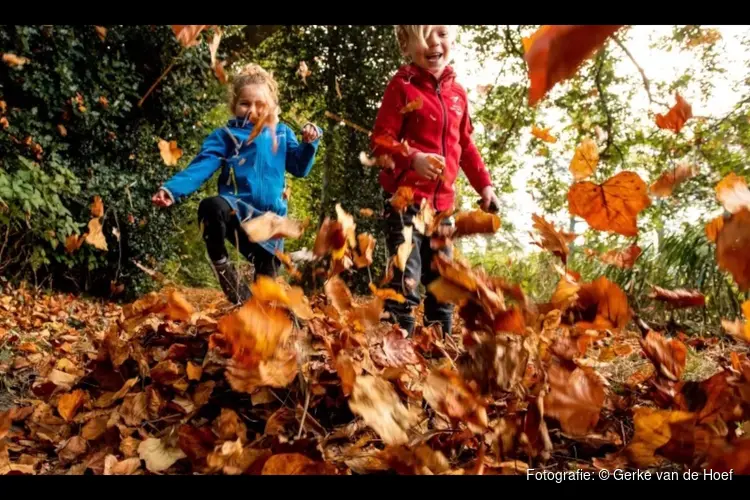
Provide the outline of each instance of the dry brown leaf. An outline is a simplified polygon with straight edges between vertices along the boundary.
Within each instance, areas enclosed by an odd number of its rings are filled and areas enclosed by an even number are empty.
[[[625,327],[631,319],[631,312],[628,302],[627,296],[617,284],[609,281],[606,277],[602,276],[593,282],[581,285],[577,292],[578,298],[575,306],[584,314],[584,321],[577,323],[578,328],[589,329],[620,329]],[[590,316],[595,310],[595,317]]]
[[[307,223],[300,223],[278,215],[272,212],[266,212],[266,213],[242,223],[240,227],[245,231],[252,242],[262,242],[277,238],[290,238],[295,239],[300,237],[304,232]]]
[[[621,269],[629,269],[633,267],[635,262],[642,252],[641,248],[637,245],[633,244],[624,250],[611,250],[601,254],[598,259],[607,264],[612,265]]]
[[[475,210],[468,212],[461,212],[456,215],[455,220],[455,230],[454,237],[458,237],[477,234],[495,234],[499,229],[502,221],[498,215],[486,212],[482,210]]]
[[[58,458],[64,463],[70,463],[87,451],[87,442],[85,438],[81,436],[74,436],[64,442],[57,448]]]
[[[130,458],[120,461],[113,455],[109,455],[105,458],[104,465],[104,470],[103,475],[131,475],[140,469],[141,463],[141,458]]]
[[[288,453],[270,456],[264,465],[261,474],[264,475],[316,475],[335,474],[335,469],[329,464],[322,462],[317,462],[305,456],[298,453]]]
[[[214,431],[222,440],[231,440],[238,439],[244,443],[247,439],[247,427],[235,411],[227,408],[222,408],[219,417],[214,421],[213,426]]]
[[[668,444],[670,440],[674,437],[672,431],[674,424],[694,423],[695,415],[689,412],[661,410],[645,407],[633,408],[635,432],[625,451],[633,464],[639,467],[650,467],[658,464],[659,460],[655,458],[655,453],[661,448]]]
[[[577,238],[575,234],[559,231],[543,217],[536,214],[532,214],[533,226],[539,233],[542,237],[541,241],[534,240],[533,243],[538,246],[549,251],[561,259],[565,265],[569,251],[568,244],[573,242]]]
[[[576,436],[583,436],[592,432],[599,420],[600,414],[605,398],[605,391],[602,383],[596,375],[580,367],[571,372],[557,364],[552,364],[548,370],[548,377],[550,389],[544,400],[544,408],[546,414],[558,420],[564,432]]]
[[[102,394],[94,403],[94,407],[99,408],[106,408],[114,404],[118,400],[124,397],[138,381],[138,377],[134,377],[134,378],[127,380],[119,390],[115,392],[107,392]]]
[[[426,402],[437,412],[453,420],[464,422],[475,432],[485,430],[488,424],[487,411],[484,403],[478,396],[473,389],[466,384],[457,373],[446,369],[433,370],[428,376],[424,384],[423,395]]]
[[[197,381],[201,380],[202,372],[202,367],[193,363],[189,361],[187,364],[186,371],[188,380]]]
[[[398,247],[396,254],[394,257],[394,266],[404,272],[408,260],[413,248],[413,243],[412,239],[413,233],[413,226],[404,226],[402,233],[404,240]]]
[[[385,443],[391,445],[406,444],[409,439],[407,432],[409,428],[417,423],[417,415],[406,408],[400,400],[394,388],[387,380],[371,375],[357,376],[349,403],[349,407],[353,413],[362,417],[366,424],[374,429]]]
[[[671,196],[675,188],[685,181],[697,175],[699,171],[697,167],[686,163],[679,163],[674,169],[670,169],[664,172],[650,187],[650,192],[656,196],[663,198]]]
[[[686,346],[676,338],[667,340],[660,334],[654,331],[649,331],[645,338],[641,342],[644,352],[663,376],[673,381],[679,381],[686,366],[687,352]]]
[[[89,221],[88,228],[88,232],[85,238],[85,242],[95,247],[96,248],[104,251],[108,251],[107,243],[103,231],[101,220],[101,218],[94,218]]]
[[[81,436],[88,441],[92,441],[97,439],[105,433],[107,429],[107,423],[109,419],[109,415],[102,415],[88,421],[83,427],[81,431]]]
[[[209,28],[210,25],[171,25],[172,29],[175,36],[183,47],[190,47],[196,45],[198,42],[197,37],[204,29]]]
[[[146,461],[146,467],[149,471],[157,473],[166,471],[177,461],[188,456],[179,448],[175,448],[165,445],[160,438],[149,438],[142,441],[138,448],[138,452],[140,459]]]
[[[691,290],[681,289],[669,290],[656,286],[652,286],[652,291],[648,297],[658,301],[664,302],[674,308],[681,308],[702,307],[706,305],[705,297],[699,290]]]
[[[122,404],[119,409],[119,412],[126,424],[130,426],[139,426],[144,420],[148,419],[148,396],[146,392],[138,392],[140,393],[126,395]]]
[[[375,238],[371,235],[367,233],[361,233],[357,236],[358,248],[358,254],[354,256],[354,265],[360,269],[369,266],[373,263],[373,255],[376,244]]]

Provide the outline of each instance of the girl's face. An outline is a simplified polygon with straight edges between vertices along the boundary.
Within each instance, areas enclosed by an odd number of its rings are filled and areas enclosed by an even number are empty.
[[[438,77],[442,74],[450,59],[450,53],[454,40],[454,36],[453,29],[447,25],[435,25],[426,27],[424,35],[425,44],[420,44],[419,40],[411,39],[406,50],[414,63]]]
[[[235,103],[234,113],[238,118],[247,119],[251,124],[256,124],[271,107],[269,92],[266,85],[260,84],[250,84],[243,87],[238,94]]]

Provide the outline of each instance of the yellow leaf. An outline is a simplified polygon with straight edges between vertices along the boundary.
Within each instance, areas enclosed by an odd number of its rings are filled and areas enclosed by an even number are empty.
[[[158,145],[160,152],[162,158],[166,165],[171,166],[177,165],[178,160],[180,159],[183,153],[181,149],[177,145],[177,141],[167,141],[160,138]]]
[[[100,218],[91,219],[88,225],[89,233],[86,235],[85,242],[101,250],[106,251],[108,250],[107,243],[103,232]]]
[[[576,149],[574,156],[569,167],[570,172],[573,174],[575,180],[578,181],[585,179],[593,174],[596,170],[599,159],[598,149],[596,143],[591,138],[585,138]]]

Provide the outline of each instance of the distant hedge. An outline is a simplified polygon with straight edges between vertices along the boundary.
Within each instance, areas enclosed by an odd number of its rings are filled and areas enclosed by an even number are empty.
[[[210,127],[199,119],[224,99],[223,89],[211,70],[207,41],[184,50],[168,26],[5,26],[0,29],[0,182],[0,276],[51,283],[58,288],[108,295],[112,284],[124,286],[123,298],[144,292],[152,281],[134,265],[134,260],[150,267],[173,255],[181,222],[196,218],[186,205],[166,211],[153,208],[149,200],[155,189],[173,171],[184,168]],[[108,249],[104,251],[85,242],[74,252],[66,252],[65,243],[68,236],[85,234],[92,216],[91,205],[97,195],[103,200],[104,213],[101,219]],[[166,166],[157,147],[159,140],[175,140],[184,153],[176,166]],[[138,102],[178,55],[173,68],[139,108]]]

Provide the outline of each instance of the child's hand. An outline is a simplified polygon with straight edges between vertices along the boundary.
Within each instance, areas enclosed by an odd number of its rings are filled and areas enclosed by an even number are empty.
[[[490,207],[494,205],[494,207],[500,208],[501,204],[499,199],[496,195],[492,186],[486,186],[480,194],[481,196],[481,201],[480,206],[485,212],[490,211]]]
[[[157,206],[164,207],[170,207],[173,203],[172,199],[169,197],[164,189],[160,189],[157,193],[152,196],[152,203]]]
[[[304,142],[309,143],[314,142],[320,135],[317,127],[313,124],[306,124],[302,131],[303,139]]]
[[[435,180],[442,172],[437,165],[445,165],[445,160],[442,156],[434,154],[417,153],[413,159],[412,166],[419,175],[429,180]]]

